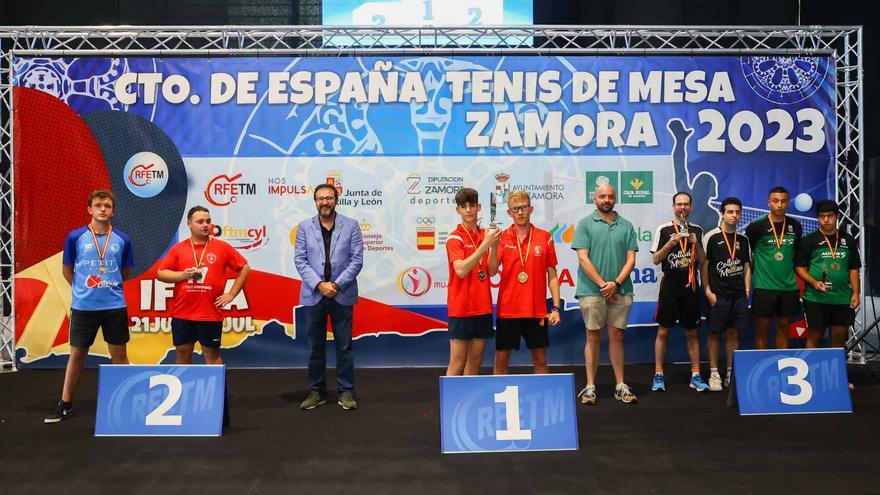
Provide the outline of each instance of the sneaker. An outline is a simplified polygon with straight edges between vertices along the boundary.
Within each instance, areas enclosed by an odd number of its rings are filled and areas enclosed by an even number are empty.
[[[57,423],[68,418],[72,415],[73,410],[73,406],[72,402],[67,402],[59,401],[53,414],[50,415],[44,418],[44,423],[46,424]]]
[[[654,374],[651,391],[660,391],[664,392],[666,391],[664,379],[664,374],[659,372]]]
[[[581,404],[594,405],[597,403],[597,398],[595,386],[586,386],[578,395],[579,400],[580,399]]]
[[[720,375],[716,373],[710,374],[709,383],[709,390],[713,392],[718,392],[722,391],[722,379]]]
[[[690,388],[694,389],[698,392],[703,392],[709,389],[709,385],[704,382],[700,375],[693,375],[690,382]]]
[[[636,402],[637,398],[626,384],[619,384],[616,388],[614,398],[626,404]]]
[[[344,409],[347,410],[357,409],[358,405],[356,400],[353,395],[351,391],[345,391],[339,395],[337,403]]]
[[[731,374],[727,374],[724,379],[723,382],[723,386],[727,388],[731,387],[730,386],[731,380]]]
[[[300,406],[302,410],[310,410],[322,405],[326,404],[326,399],[323,394],[316,390],[311,390],[308,395],[306,399],[302,402]]]

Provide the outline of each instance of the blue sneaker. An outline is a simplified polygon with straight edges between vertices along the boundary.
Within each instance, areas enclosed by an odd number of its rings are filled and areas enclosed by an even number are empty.
[[[709,386],[703,380],[700,375],[694,375],[691,379],[690,384],[690,388],[694,389],[698,392],[703,392],[708,390]]]
[[[664,374],[659,372],[654,375],[652,383],[652,391],[660,391],[664,392],[666,391],[664,379]]]

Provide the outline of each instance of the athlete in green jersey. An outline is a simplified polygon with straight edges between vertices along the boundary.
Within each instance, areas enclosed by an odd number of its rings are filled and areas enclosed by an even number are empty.
[[[860,304],[860,284],[859,271],[861,264],[857,242],[852,236],[837,229],[839,214],[838,206],[834,201],[826,200],[817,203],[818,230],[804,238],[798,250],[796,272],[807,284],[803,299],[808,329],[807,348],[817,348],[827,328],[831,329],[831,347],[843,347],[847,336],[848,329],[854,322],[855,310]]]

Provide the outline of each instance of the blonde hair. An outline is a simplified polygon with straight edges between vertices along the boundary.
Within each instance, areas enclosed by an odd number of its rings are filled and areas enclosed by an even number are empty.
[[[527,202],[529,206],[531,206],[530,195],[524,190],[519,189],[513,191],[508,194],[507,201],[508,205],[516,200],[523,201]]]

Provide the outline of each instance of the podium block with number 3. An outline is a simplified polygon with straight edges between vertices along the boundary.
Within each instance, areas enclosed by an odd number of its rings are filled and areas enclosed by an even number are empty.
[[[848,387],[846,358],[842,348],[828,349],[803,349],[737,350],[734,354],[734,368],[738,404],[742,415],[832,413],[852,412],[852,404]]]
[[[225,391],[225,365],[162,365],[150,366],[128,365],[100,365],[99,373],[98,402],[95,431],[95,436],[221,436]]]
[[[576,450],[578,446],[577,421],[574,402],[574,379],[572,374],[554,374],[550,375],[519,375],[440,377],[441,433],[441,449],[443,453],[527,451],[532,450]]]

